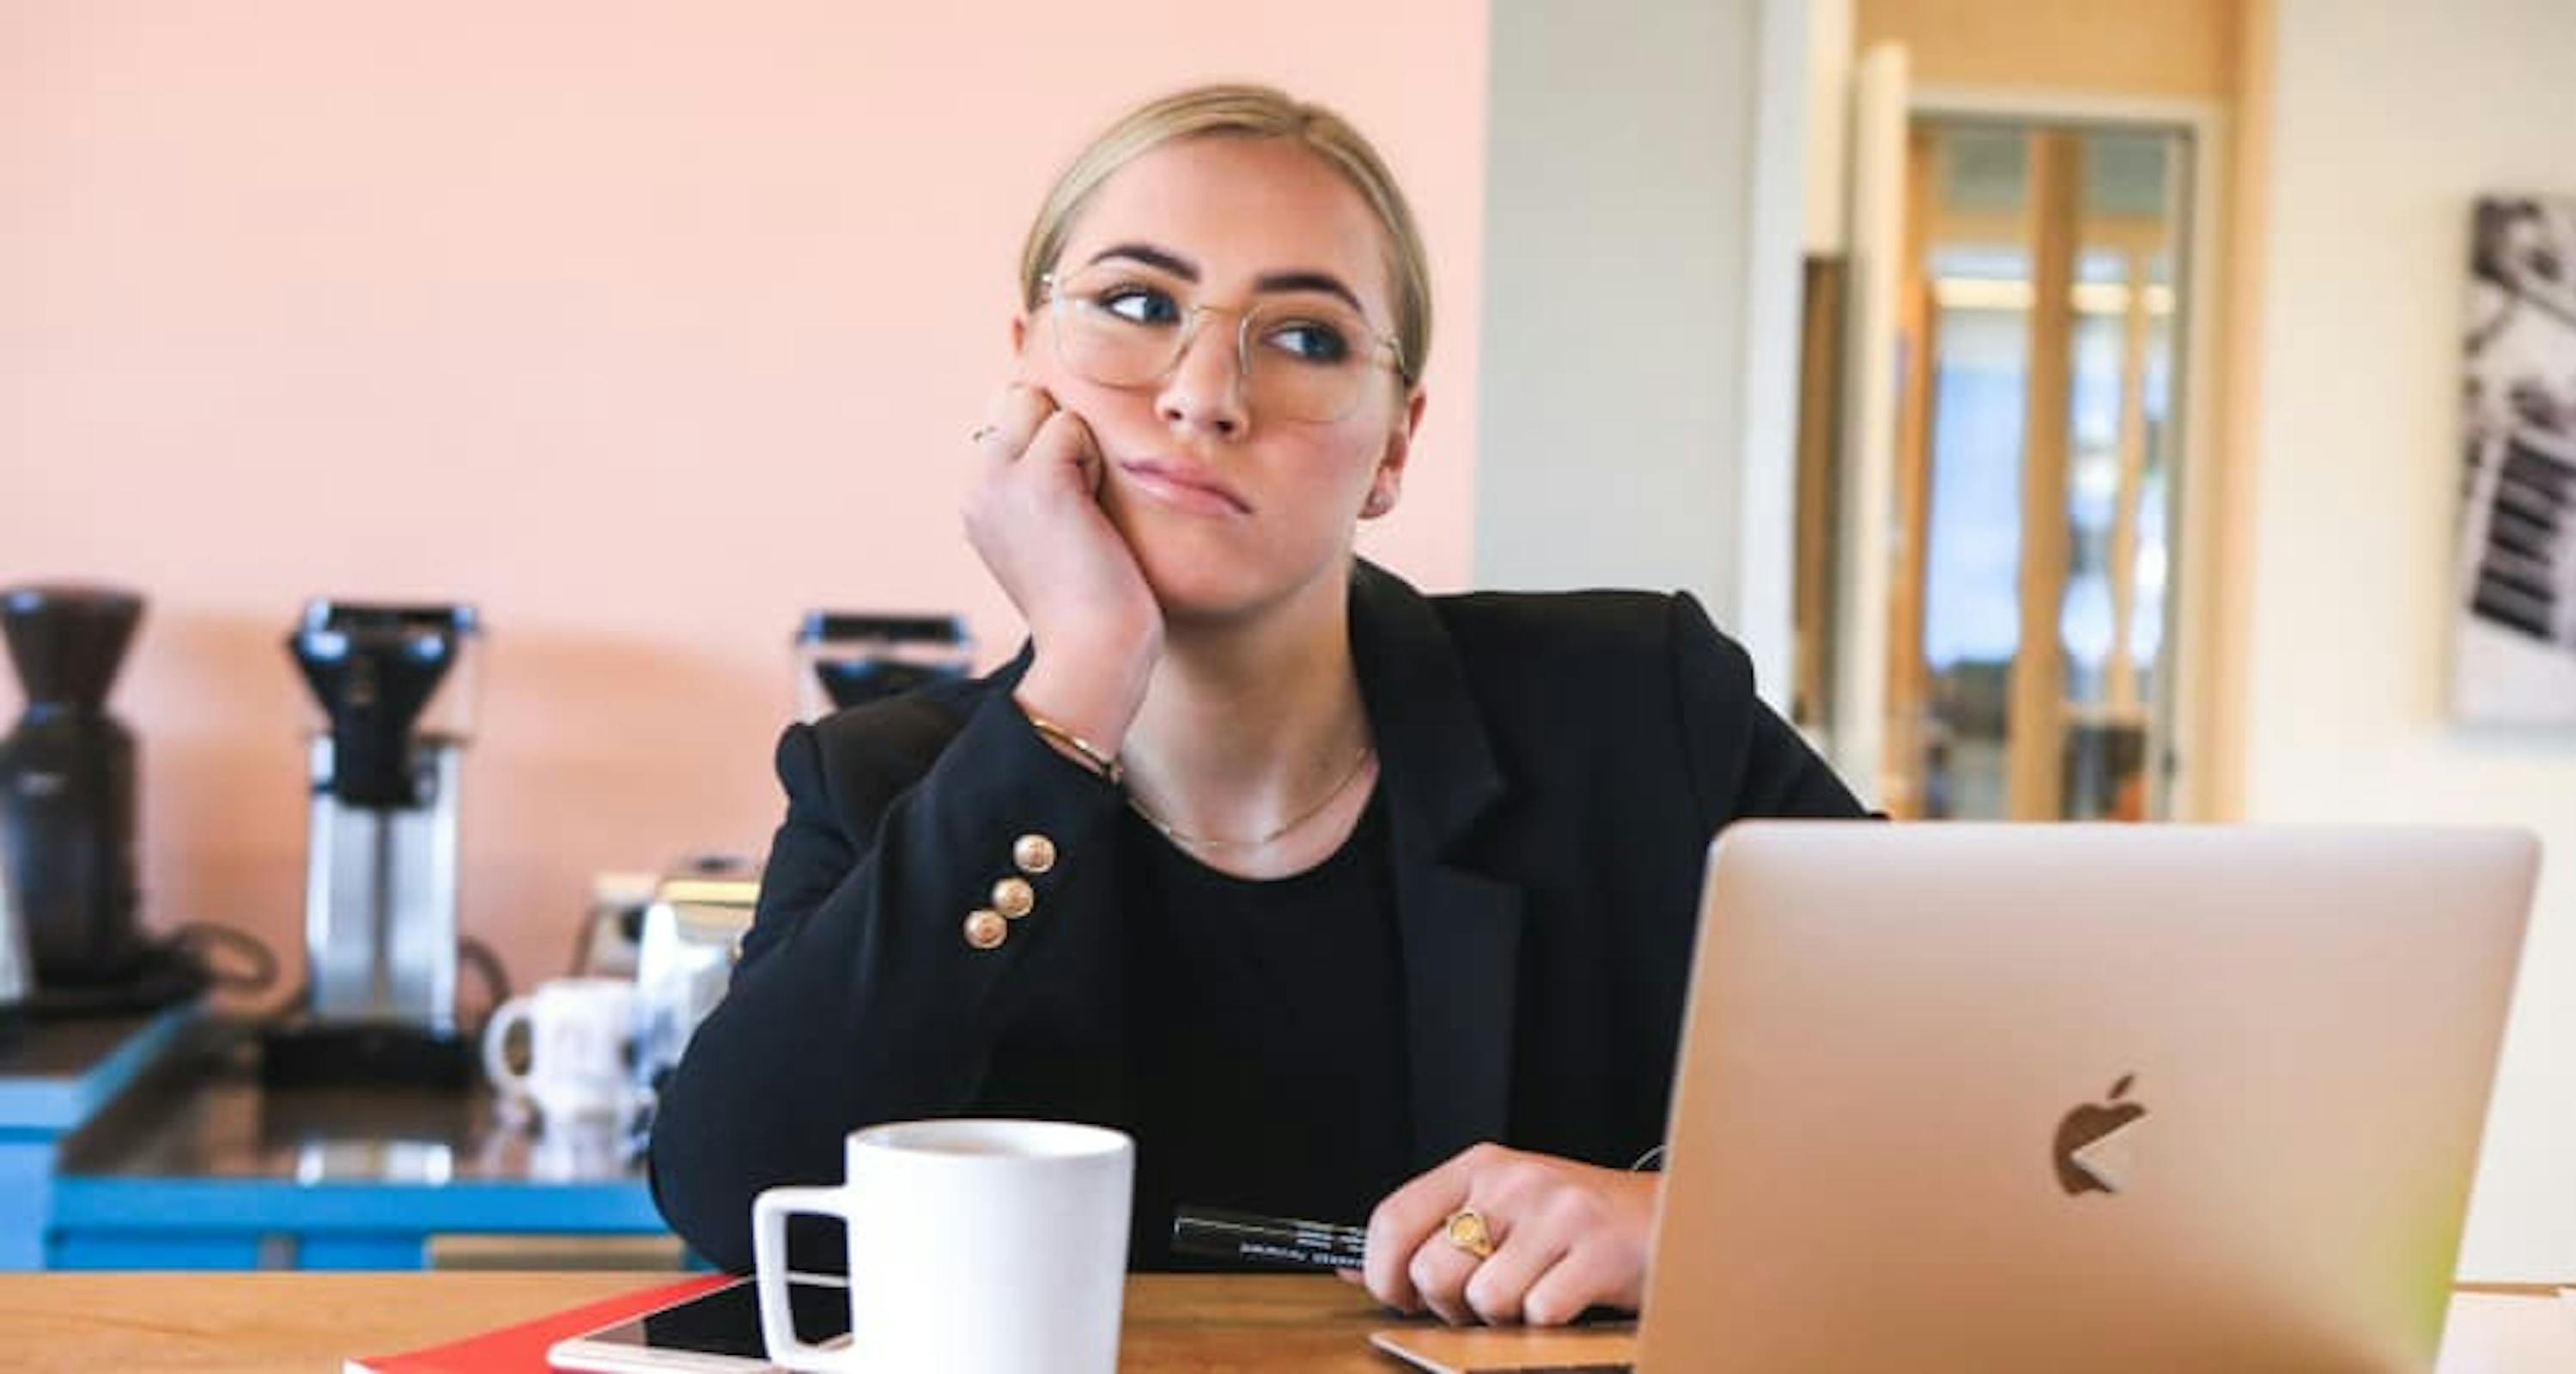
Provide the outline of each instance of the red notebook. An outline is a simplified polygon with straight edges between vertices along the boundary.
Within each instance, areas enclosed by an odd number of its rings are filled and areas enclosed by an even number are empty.
[[[735,1275],[711,1274],[642,1289],[448,1343],[395,1354],[353,1358],[345,1361],[342,1374],[511,1374],[515,1371],[547,1372],[547,1351],[558,1341],[659,1308],[733,1282]]]

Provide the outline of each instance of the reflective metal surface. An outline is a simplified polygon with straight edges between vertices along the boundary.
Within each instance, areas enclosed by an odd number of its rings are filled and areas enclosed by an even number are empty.
[[[724,879],[676,878],[663,880],[644,916],[636,978],[645,1009],[639,1072],[646,1086],[658,1092],[666,1075],[675,1068],[694,1030],[725,994],[738,944],[750,927],[760,887],[756,876]]]
[[[446,742],[426,742],[419,747],[421,790],[432,800],[411,810],[341,804],[328,790],[335,767],[331,737],[318,734],[308,745],[313,800],[310,819],[306,937],[312,976],[311,1010],[318,1020],[395,1023],[445,1033],[455,1030],[459,749]]]
[[[81,1078],[106,1064],[128,1040],[156,1020],[147,1014],[32,1023],[20,1035],[0,1045],[0,1080],[69,1080]]]
[[[22,913],[9,884],[8,862],[5,853],[0,853],[0,1014],[17,1007],[27,999],[32,987],[29,950]]]
[[[58,1171],[63,1175],[288,1181],[310,1184],[360,1182],[433,1186],[471,1182],[623,1183],[642,1179],[642,1170],[615,1133],[593,1136],[568,1130],[540,1131],[502,1113],[490,1093],[386,1089],[262,1090],[249,1058],[237,1048],[184,1057],[64,1143]]]

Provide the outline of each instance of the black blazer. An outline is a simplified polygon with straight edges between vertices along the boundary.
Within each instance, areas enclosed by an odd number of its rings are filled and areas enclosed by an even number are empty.
[[[1349,602],[1355,667],[1380,756],[1405,983],[1415,1164],[1423,1169],[1480,1140],[1624,1167],[1662,1141],[1707,843],[1738,816],[1859,816],[1862,808],[1797,735],[1754,696],[1749,661],[1688,596],[1614,592],[1425,597],[1393,575],[1361,562]],[[1121,795],[1041,741],[1009,698],[1027,655],[992,676],[854,708],[784,733],[776,757],[789,802],[729,993],[700,1027],[665,1092],[650,1147],[654,1191],[666,1220],[704,1257],[731,1270],[748,1268],[750,1200],[769,1185],[838,1181],[844,1133],[878,1121],[965,1114],[1022,1115],[1123,1124],[1128,1119],[1121,917],[1113,858]],[[972,948],[962,924],[1019,865],[1014,843],[1035,834],[1053,843],[1054,865],[1031,876],[1037,903],[996,949]]]

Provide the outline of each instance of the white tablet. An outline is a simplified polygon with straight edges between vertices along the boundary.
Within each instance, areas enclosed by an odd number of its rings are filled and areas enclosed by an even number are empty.
[[[766,1359],[755,1284],[745,1279],[560,1342],[549,1348],[548,1362],[554,1369],[605,1374],[748,1374],[773,1368]],[[846,1280],[837,1277],[797,1273],[790,1276],[790,1305],[797,1336],[807,1342],[838,1345],[847,1341],[850,1310]]]

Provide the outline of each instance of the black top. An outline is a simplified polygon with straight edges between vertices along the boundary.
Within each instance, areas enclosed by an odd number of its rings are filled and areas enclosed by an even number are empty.
[[[1315,868],[1279,880],[1247,880],[1218,872],[1178,849],[1141,820],[1131,818],[1120,851],[1132,910],[1129,996],[1137,1150],[1131,1264],[1147,1269],[1229,1267],[1168,1253],[1172,1219],[1179,1204],[1362,1225],[1377,1201],[1410,1176],[1403,1000],[1384,807],[1374,797],[1345,844]]]
[[[1615,592],[1427,597],[1364,561],[1354,568],[1348,614],[1353,664],[1378,755],[1406,1078],[1400,1124],[1408,1177],[1481,1140],[1621,1168],[1663,1141],[1709,840],[1740,816],[1853,817],[1861,808],[1798,736],[1754,695],[1749,661],[1688,596]],[[846,1132],[876,1122],[971,1114],[1128,1124],[1160,1089],[1133,1044],[1129,925],[1163,918],[1131,906],[1123,796],[1045,744],[1011,698],[1027,655],[990,677],[929,687],[787,729],[776,753],[787,805],[728,994],[700,1026],[659,1104],[650,1172],[662,1214],[701,1256],[735,1271],[749,1267],[751,1199],[774,1184],[838,1182]],[[1026,874],[1036,901],[997,947],[977,948],[962,927],[1031,853],[1052,859]]]

